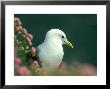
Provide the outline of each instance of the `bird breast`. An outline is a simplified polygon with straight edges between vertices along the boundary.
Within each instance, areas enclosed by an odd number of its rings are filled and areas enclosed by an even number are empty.
[[[59,68],[57,67],[61,64],[63,57],[64,54],[62,45],[56,44],[47,44],[49,45],[45,44],[41,44],[39,47],[39,51],[38,56],[39,58],[42,62],[43,67],[49,69],[54,69]]]

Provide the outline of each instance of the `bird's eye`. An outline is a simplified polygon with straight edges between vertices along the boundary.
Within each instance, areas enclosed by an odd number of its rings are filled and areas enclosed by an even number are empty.
[[[61,37],[64,38],[64,36]]]

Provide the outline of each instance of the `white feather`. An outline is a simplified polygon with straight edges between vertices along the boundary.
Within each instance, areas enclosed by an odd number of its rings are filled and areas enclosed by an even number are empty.
[[[58,29],[53,29],[49,31],[48,31],[45,38],[44,42],[38,46],[39,51],[38,56],[39,58],[42,62],[43,67],[47,69],[54,69],[59,68],[57,67],[61,64],[63,57],[64,54],[62,44],[63,46],[63,42],[61,36],[64,35],[66,37],[65,33],[62,31]]]

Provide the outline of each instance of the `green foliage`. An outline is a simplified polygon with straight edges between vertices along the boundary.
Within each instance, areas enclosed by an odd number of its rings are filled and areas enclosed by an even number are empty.
[[[22,64],[28,66],[29,64],[30,63],[26,60],[29,60],[27,57],[28,54],[32,54],[31,53],[32,44],[29,43],[31,43],[31,39],[28,37],[28,33],[26,29],[22,27],[21,20],[20,22],[19,18],[15,18],[14,25],[14,44],[16,51],[16,56],[20,58],[21,58],[22,62]]]

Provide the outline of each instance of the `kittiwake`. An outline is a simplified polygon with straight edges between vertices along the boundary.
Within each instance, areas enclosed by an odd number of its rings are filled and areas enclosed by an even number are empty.
[[[37,47],[38,51],[39,49],[38,56],[39,59],[42,63],[42,67],[48,70],[53,70],[58,68],[62,61],[64,54],[63,48],[62,46],[63,44],[67,44],[69,46],[73,48],[73,45],[68,41],[64,32],[58,29],[53,29],[49,30],[46,34],[46,36],[44,42]]]

